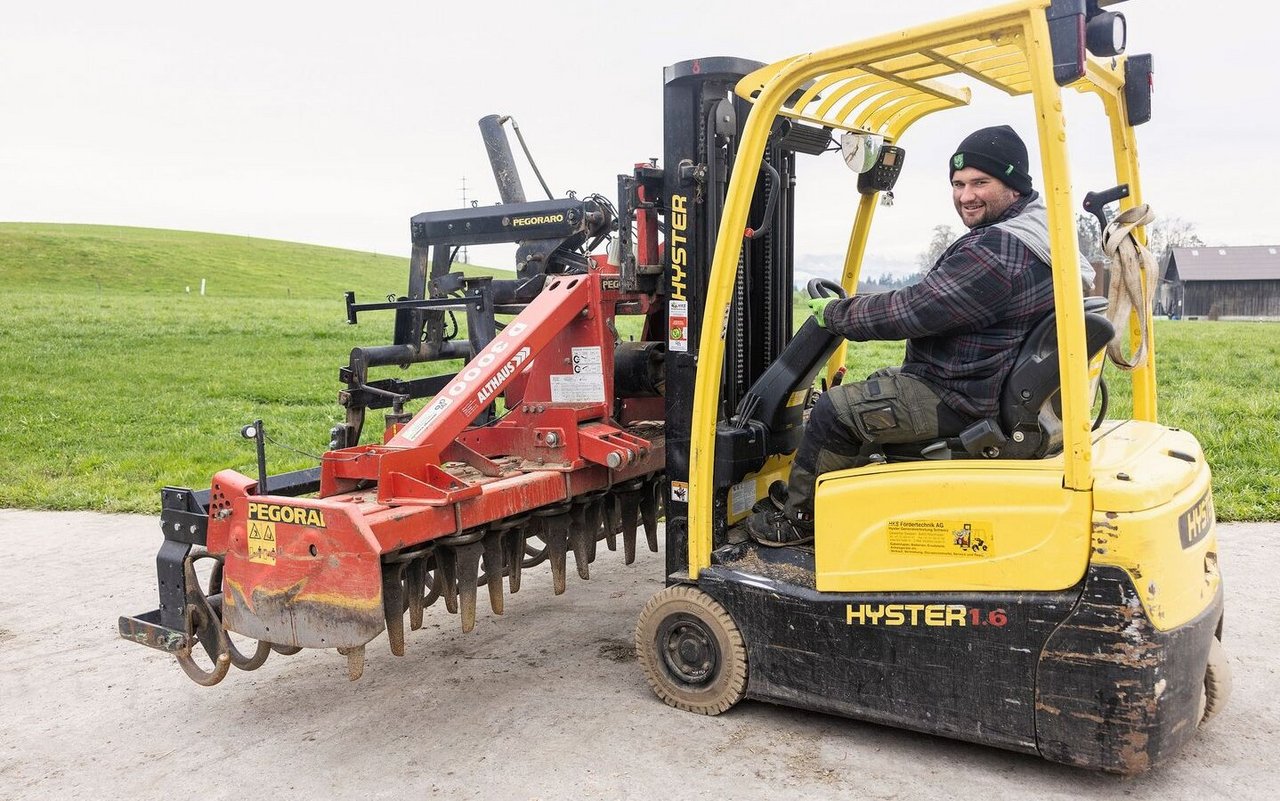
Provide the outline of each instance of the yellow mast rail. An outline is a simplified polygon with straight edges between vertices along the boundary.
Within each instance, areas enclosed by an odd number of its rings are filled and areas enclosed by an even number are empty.
[[[1143,203],[1134,128],[1127,124],[1127,106],[1124,93],[1124,71],[1127,58],[1122,56],[1107,62],[1088,60],[1084,77],[1071,84],[1077,91],[1095,93],[1100,99],[1109,122],[1115,156],[1116,184],[1129,184],[1129,195],[1120,201],[1120,211]],[[1156,349],[1153,317],[1148,314],[1147,338],[1148,356],[1144,365],[1131,371],[1133,419],[1157,422],[1156,379]],[[1143,334],[1136,311],[1131,311],[1129,321],[1130,348],[1136,348]],[[1133,231],[1136,237],[1144,246],[1147,242],[1146,228],[1140,226]],[[1143,285],[1144,297],[1148,289],[1146,281],[1156,280],[1156,276],[1145,276]]]

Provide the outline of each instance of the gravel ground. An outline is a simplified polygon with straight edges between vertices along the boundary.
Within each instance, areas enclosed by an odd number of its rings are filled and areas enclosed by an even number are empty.
[[[159,541],[156,519],[142,516],[0,510],[0,799],[91,797],[237,799],[246,797],[477,798],[503,799],[658,798],[1072,799],[1125,797],[1162,799],[1271,798],[1280,782],[1280,704],[1277,700],[1280,642],[1274,622],[1280,523],[1220,525],[1226,592],[1226,643],[1236,678],[1230,704],[1175,761],[1152,774],[1129,780],[1063,767],[1036,758],[750,701],[714,719],[668,709],[651,694],[631,651],[632,626],[645,600],[661,587],[659,558],[645,553],[631,568],[606,551],[585,584],[571,575],[568,593],[554,598],[545,566],[530,572],[502,618],[488,615],[483,597],[476,631],[466,636],[438,606],[429,610],[425,630],[409,633],[406,657],[392,657],[381,639],[371,645],[364,678],[348,683],[344,659],[328,651],[273,657],[255,673],[233,672],[221,685],[207,690],[190,683],[168,656],[117,639],[116,616],[154,608],[154,557]]]

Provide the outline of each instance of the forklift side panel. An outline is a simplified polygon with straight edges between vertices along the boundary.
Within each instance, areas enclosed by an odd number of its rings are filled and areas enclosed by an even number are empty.
[[[1076,585],[1083,577],[1090,553],[1090,494],[1063,490],[1060,458],[1034,462],[957,461],[896,464],[830,473],[819,477],[816,504],[816,548],[817,588],[825,592],[1013,590],[1024,591],[1054,591]]]

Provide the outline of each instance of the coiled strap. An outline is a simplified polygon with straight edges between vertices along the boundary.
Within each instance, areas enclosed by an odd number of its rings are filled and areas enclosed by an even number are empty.
[[[1151,224],[1155,218],[1148,205],[1144,204],[1126,209],[1107,225],[1103,238],[1103,249],[1113,265],[1118,265],[1110,280],[1108,295],[1108,315],[1117,332],[1128,330],[1130,311],[1136,311],[1140,334],[1136,349],[1130,357],[1125,355],[1123,337],[1118,334],[1107,346],[1107,355],[1120,370],[1128,371],[1141,367],[1147,362],[1149,317],[1157,284],[1155,256],[1133,235],[1134,228]]]

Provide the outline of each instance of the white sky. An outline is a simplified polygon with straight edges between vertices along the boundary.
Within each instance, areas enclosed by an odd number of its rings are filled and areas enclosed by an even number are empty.
[[[408,218],[420,211],[460,206],[463,176],[471,197],[487,204],[498,199],[475,121],[489,112],[514,115],[553,191],[616,194],[616,174],[661,151],[662,66],[688,58],[728,54],[770,61],[990,5],[972,0],[897,0],[883,4],[815,0],[550,4],[523,2],[265,3],[69,2],[6,4],[0,37],[0,220],[98,223],[232,233],[408,255]],[[1131,0],[1113,8],[1128,16],[1130,51],[1155,53],[1155,117],[1138,131],[1146,199],[1158,213],[1190,220],[1207,244],[1280,244],[1280,218],[1272,191],[1280,185],[1274,33],[1280,26],[1280,11],[1273,2],[1206,3],[1193,0]],[[945,162],[965,133],[985,125],[1010,122],[1029,140],[1035,135],[1030,103],[979,90],[973,108],[926,117],[902,142],[908,153],[895,207],[879,211],[866,274],[878,274],[874,264],[910,266],[936,224],[959,226],[950,204]],[[856,202],[855,177],[831,154],[816,160],[801,156],[797,255],[843,253],[849,214]],[[1067,105],[1076,195],[1112,185],[1105,132],[1093,98],[1071,98]],[[543,196],[522,162],[526,191],[531,200]],[[1038,157],[1032,152],[1033,175],[1039,187]]]

